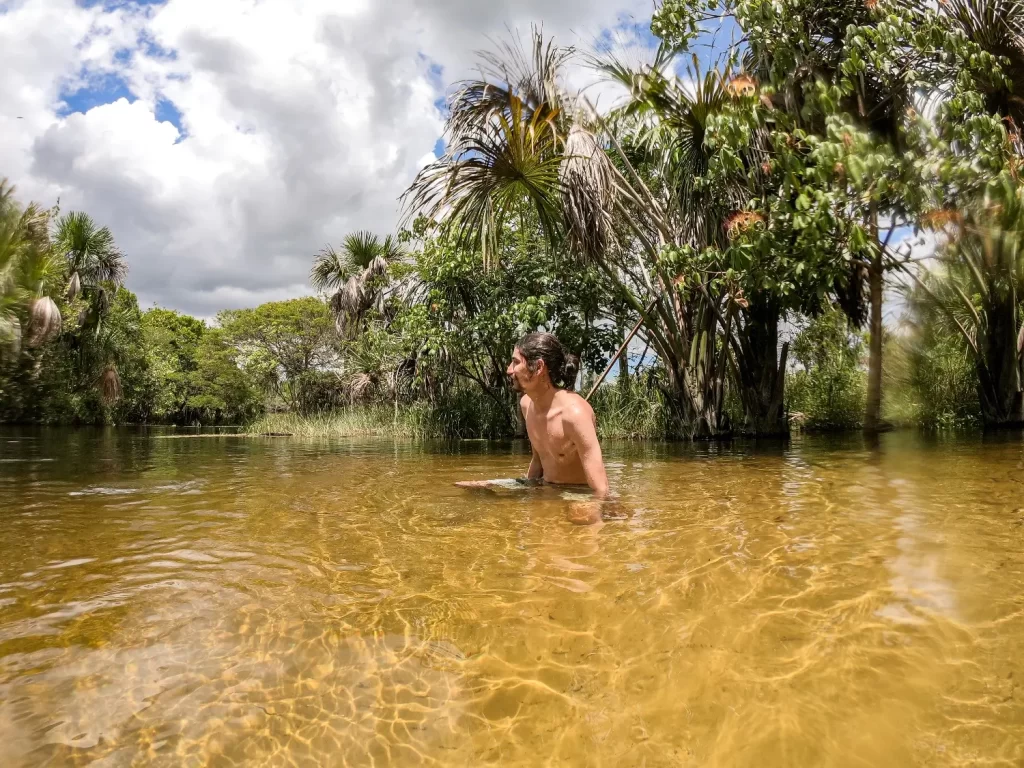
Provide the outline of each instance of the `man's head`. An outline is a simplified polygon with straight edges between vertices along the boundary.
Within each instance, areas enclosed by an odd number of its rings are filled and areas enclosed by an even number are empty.
[[[579,365],[578,358],[566,352],[556,337],[550,333],[529,333],[516,344],[511,362],[507,370],[514,388],[518,392],[528,394],[550,386],[571,390],[574,387]]]

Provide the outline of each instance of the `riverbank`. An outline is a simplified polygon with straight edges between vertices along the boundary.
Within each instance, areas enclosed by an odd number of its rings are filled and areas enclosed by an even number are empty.
[[[275,434],[286,434],[309,438],[333,438],[370,436],[423,439],[443,437],[436,423],[424,409],[414,407],[396,408],[385,406],[354,406],[347,409],[307,416],[291,413],[268,414],[248,425],[245,432],[252,435]]]
[[[442,408],[425,403],[402,404],[398,406],[383,404],[356,405],[342,409],[310,415],[291,413],[267,414],[248,425],[244,430],[251,435],[284,434],[310,438],[384,437],[422,439],[459,439],[506,438],[514,436],[514,423],[511,416],[505,417],[491,401],[482,398],[471,404],[462,401]],[[666,438],[668,430],[668,411],[660,395],[639,397],[634,393],[610,386],[601,388],[592,399],[601,439],[661,440]]]

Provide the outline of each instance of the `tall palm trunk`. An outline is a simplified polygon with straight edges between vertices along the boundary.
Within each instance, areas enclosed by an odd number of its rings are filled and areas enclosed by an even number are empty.
[[[872,203],[868,224],[875,248],[868,269],[870,305],[869,334],[869,352],[868,375],[864,428],[865,432],[877,432],[882,429],[881,412],[882,388],[883,328],[883,305],[884,281],[883,248],[878,236],[878,215],[875,207]]]
[[[618,358],[618,376],[619,384],[625,388],[629,383],[628,346]],[[624,341],[629,338],[630,330],[625,324],[620,322],[618,326],[618,330],[621,337]]]
[[[755,303],[750,306],[739,334],[741,352],[736,359],[736,375],[739,394],[744,410],[744,420],[743,431],[757,436],[778,436],[789,434],[784,409],[785,379],[789,345],[786,341],[779,351],[779,311],[774,305],[766,303]]]
[[[991,300],[985,310],[987,332],[983,336],[977,368],[979,377],[979,398],[985,425],[991,427],[1024,424],[1024,394],[1022,390],[1022,362],[1019,347],[1019,333],[1017,325],[1017,296],[1013,289],[1007,294]]]

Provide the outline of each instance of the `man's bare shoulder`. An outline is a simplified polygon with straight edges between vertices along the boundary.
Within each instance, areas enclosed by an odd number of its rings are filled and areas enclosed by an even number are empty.
[[[526,413],[531,405],[532,405],[532,401],[528,395],[523,394],[520,399],[520,406],[523,412]]]
[[[574,423],[593,423],[594,417],[594,412],[592,407],[583,397],[576,393],[565,390],[558,391],[557,397],[565,418]]]

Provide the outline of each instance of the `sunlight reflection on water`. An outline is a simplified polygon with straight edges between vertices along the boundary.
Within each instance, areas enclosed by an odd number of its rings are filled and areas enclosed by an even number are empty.
[[[1022,765],[1024,758],[1024,707],[1015,685],[1024,670],[1024,445],[1019,436],[942,442],[893,433],[874,449],[859,441],[795,440],[790,446],[608,446],[609,472],[622,519],[591,528],[567,522],[578,499],[546,488],[472,493],[451,487],[454,480],[515,476],[526,460],[519,445],[421,446],[370,441],[160,440],[139,432],[16,432],[0,444],[0,492],[5,535],[0,541],[0,737],[7,765],[348,765],[413,764],[787,766]]]

